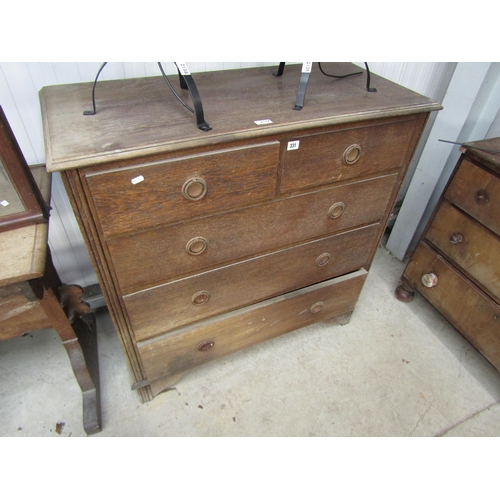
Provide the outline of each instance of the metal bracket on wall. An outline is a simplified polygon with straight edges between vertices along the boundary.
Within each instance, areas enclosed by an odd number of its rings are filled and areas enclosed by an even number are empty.
[[[174,63],[177,68],[181,88],[189,91],[194,106],[194,110],[180,97],[171,84],[166,75],[160,62],[157,62],[163,77],[169,87],[175,96],[189,111],[195,115],[197,127],[203,131],[208,131],[213,128],[205,121],[203,108],[200,95],[193,78],[189,71],[185,63]],[[96,115],[95,92],[98,79],[107,62],[104,62],[98,70],[94,83],[92,91],[92,111],[84,111],[84,115]]]
[[[302,68],[301,76],[297,93],[295,105],[293,109],[299,111],[303,108],[307,86],[310,74],[312,70],[312,62],[304,62]],[[321,63],[318,63],[320,71],[326,76],[339,79],[362,74],[362,71],[343,75],[337,75],[327,74],[322,68]],[[368,63],[364,62],[367,74],[366,89],[369,92],[375,92],[378,90],[370,86],[371,78],[370,69],[369,71]],[[272,74],[278,78],[283,75],[286,62],[280,62],[277,72]]]

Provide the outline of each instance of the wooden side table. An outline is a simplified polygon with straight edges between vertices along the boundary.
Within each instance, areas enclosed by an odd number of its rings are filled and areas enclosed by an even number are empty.
[[[2,265],[0,269],[0,340],[6,340],[36,329],[54,328],[59,335],[68,354],[75,376],[83,393],[83,426],[87,434],[95,434],[101,430],[101,421],[97,341],[95,315],[91,312],[89,306],[82,301],[83,289],[76,285],[63,285],[53,265],[47,242],[48,232],[48,222],[44,222],[1,232],[0,259]],[[50,199],[50,176],[46,172],[44,166],[32,168],[32,172],[46,200]]]

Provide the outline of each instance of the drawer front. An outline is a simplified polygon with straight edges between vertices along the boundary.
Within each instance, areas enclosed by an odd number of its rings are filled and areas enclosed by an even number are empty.
[[[464,159],[445,193],[445,198],[466,212],[498,235],[500,235],[500,179],[479,167]]]
[[[137,342],[193,322],[257,302],[365,267],[369,262],[381,228],[378,223],[368,227],[352,231],[234,264],[176,281],[144,291],[125,296],[124,300]]]
[[[402,167],[407,163],[413,145],[416,122],[412,117],[407,120],[342,130],[326,133],[293,138],[288,142],[299,141],[297,148],[286,151],[281,182],[281,192],[287,192],[313,186],[369,175]]]
[[[467,273],[481,284],[498,299],[500,299],[500,238],[496,235],[445,201],[443,201],[440,206],[432,223],[426,234],[426,238],[435,245]]]
[[[358,226],[381,220],[385,213],[396,181],[395,174],[349,185],[285,199],[217,216],[197,220],[109,241],[108,245],[122,293],[128,293],[162,283],[174,277],[203,270],[222,263],[229,262]],[[198,253],[188,252],[194,246]]]
[[[420,243],[405,271],[404,275],[426,299],[454,325],[496,368],[500,370],[500,307],[483,293],[440,256],[431,250],[424,243]],[[433,273],[437,278],[437,285],[430,287],[423,286],[422,277]],[[427,280],[427,284],[432,284],[432,280]]]
[[[243,206],[273,198],[276,190],[277,172],[279,157],[279,141],[265,144],[196,155],[183,158],[106,172],[88,173],[86,177],[102,229],[106,236],[152,227]]]
[[[313,323],[330,319],[351,312],[354,308],[367,274],[365,270],[360,271],[294,292],[198,323],[190,328],[181,329],[160,338],[139,344],[139,351],[149,382],[185,371],[193,367],[213,360]]]

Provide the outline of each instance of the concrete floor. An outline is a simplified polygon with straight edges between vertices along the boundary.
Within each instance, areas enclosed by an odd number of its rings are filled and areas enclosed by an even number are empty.
[[[460,436],[500,436],[500,374],[479,354],[420,295],[410,304],[399,303],[393,294],[405,266],[380,247],[350,324],[344,326],[317,324],[193,370],[178,382],[175,389],[162,394],[149,403],[141,404],[138,395],[130,390],[131,382],[124,356],[107,310],[98,312],[98,327],[103,431],[92,438],[108,436]],[[65,351],[54,330],[43,330],[0,343],[0,436],[83,436],[81,394]]]

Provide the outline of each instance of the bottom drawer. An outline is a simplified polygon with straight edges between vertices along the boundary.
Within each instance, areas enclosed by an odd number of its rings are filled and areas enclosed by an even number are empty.
[[[149,383],[164,377],[169,377],[188,370],[193,367],[213,360],[313,323],[330,319],[351,312],[354,308],[367,275],[365,269],[359,271],[255,304],[172,332],[162,337],[140,343],[138,345],[146,375]]]
[[[412,257],[404,273],[404,277],[465,337],[500,371],[500,306],[493,301],[461,274],[441,256],[433,251],[425,243],[420,243]],[[435,275],[435,279],[429,279],[431,274]],[[424,285],[425,280],[428,286]]]

